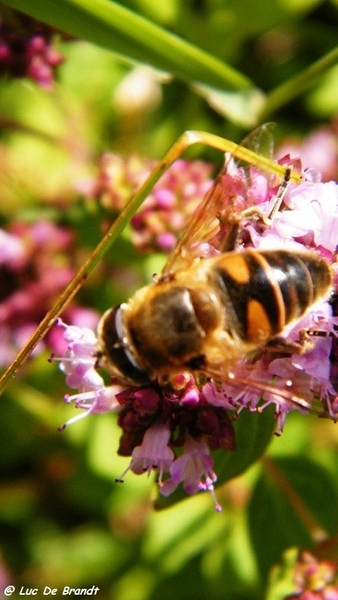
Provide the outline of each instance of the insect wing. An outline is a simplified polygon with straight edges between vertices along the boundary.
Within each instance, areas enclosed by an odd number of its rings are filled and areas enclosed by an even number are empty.
[[[232,233],[235,224],[238,224],[238,217],[243,211],[256,203],[256,199],[247,193],[252,185],[252,175],[253,171],[267,181],[270,175],[260,170],[259,162],[260,154],[272,156],[273,150],[273,137],[271,131],[273,124],[269,123],[258,127],[246,137],[238,147],[244,146],[257,153],[257,166],[252,167],[243,161],[236,161],[233,155],[226,157],[226,163],[216,178],[214,184],[204,197],[191,217],[189,222],[175,246],[162,272],[162,278],[169,277],[177,271],[187,268],[197,258],[204,258],[232,249],[233,242]],[[265,188],[268,189],[268,182]]]
[[[241,141],[240,145],[245,147],[251,150],[257,154],[272,159],[274,154],[274,138],[272,132],[275,127],[275,123],[270,122],[260,126],[256,128],[251,132]],[[243,166],[243,163],[239,162],[237,163]]]
[[[236,160],[236,166],[244,171],[246,176],[248,188],[253,184],[253,175],[260,170],[259,163],[259,157],[263,156],[264,157],[273,160],[275,147],[274,142],[273,130],[275,127],[275,123],[269,122],[256,128],[251,132],[241,141],[240,146],[242,146],[249,149],[257,154],[257,165],[253,167],[243,160]],[[274,175],[266,171],[261,170],[260,173],[262,175],[268,180],[271,186],[275,177]]]
[[[162,276],[169,276],[177,271],[188,267],[194,259],[203,255],[203,247],[207,255],[213,253],[209,242],[216,236],[220,228],[220,224],[217,217],[220,211],[222,191],[222,170],[214,183],[194,212],[168,259],[162,272]],[[217,252],[216,247],[213,251]]]

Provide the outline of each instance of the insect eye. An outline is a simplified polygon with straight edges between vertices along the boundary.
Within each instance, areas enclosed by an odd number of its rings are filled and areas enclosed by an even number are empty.
[[[103,317],[100,325],[100,329],[102,342],[99,352],[101,356],[102,365],[114,374],[134,383],[142,383],[149,382],[149,379],[145,372],[140,369],[126,342],[124,328],[122,318],[122,311],[120,305],[106,312]]]

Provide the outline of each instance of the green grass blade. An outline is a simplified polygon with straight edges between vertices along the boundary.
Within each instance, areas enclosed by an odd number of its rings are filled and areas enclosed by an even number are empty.
[[[259,118],[264,121],[275,112],[305,92],[318,82],[319,78],[323,76],[329,69],[338,63],[338,46],[311,65],[302,72],[289,79],[278,86],[268,94],[265,99],[265,106]]]
[[[253,87],[253,83],[245,76],[222,61],[137,14],[112,1],[106,0],[5,0],[5,4],[75,36],[106,48],[133,61],[149,63],[156,68],[172,73],[178,77],[193,82],[199,82],[220,88],[247,90]]]

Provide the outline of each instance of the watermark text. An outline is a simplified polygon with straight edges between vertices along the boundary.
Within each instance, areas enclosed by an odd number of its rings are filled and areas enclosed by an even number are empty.
[[[43,587],[34,587],[18,586],[8,585],[4,590],[4,596],[7,597],[11,596],[16,593],[19,597],[28,596],[56,596],[61,594],[63,596],[96,596],[99,591],[99,587],[95,585],[88,587],[78,587],[64,586],[61,588],[51,587],[47,585]]]

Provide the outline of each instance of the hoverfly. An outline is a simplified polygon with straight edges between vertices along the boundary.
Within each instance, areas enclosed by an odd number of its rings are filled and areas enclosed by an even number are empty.
[[[197,377],[226,381],[236,361],[246,356],[261,353],[267,349],[284,353],[303,352],[312,345],[308,336],[296,343],[290,343],[280,336],[286,326],[302,317],[316,302],[328,296],[332,284],[329,263],[316,252],[304,250],[261,250],[250,247],[243,241],[247,233],[244,224],[262,228],[267,227],[282,201],[292,170],[284,166],[284,178],[276,188],[267,213],[263,212],[247,194],[249,170],[240,165],[234,166],[230,158],[192,217],[173,250],[160,276],[151,284],[141,289],[127,302],[108,310],[101,319],[99,326],[98,364],[120,380],[133,385],[142,385],[157,379],[163,385],[177,374],[187,371]],[[268,133],[268,126],[263,126],[250,135],[247,143],[257,149],[258,141]]]
[[[140,290],[127,302],[106,312],[99,325],[98,364],[123,381],[138,385],[157,379],[163,385],[175,374],[188,371],[194,375],[221,381],[230,378],[231,368],[240,357],[275,346],[280,352],[301,351],[306,347],[304,340],[289,346],[279,337],[286,325],[299,318],[319,299],[328,296],[332,285],[329,264],[314,251],[258,250],[244,247],[245,223],[264,228],[278,209],[289,182],[300,183],[301,178],[298,172],[260,155],[261,141],[270,138],[269,125],[263,125],[250,135],[243,146],[203,132],[187,132],[175,143],[127,205],[106,235],[46,316],[35,333],[0,380],[0,392],[47,331],[125,226],[164,171],[192,144],[203,143],[226,152],[242,162],[238,164],[239,176],[228,178],[233,159],[227,162],[194,214],[176,245],[161,274],[154,283]],[[243,191],[250,168],[276,178],[276,192],[267,214]],[[261,390],[262,383],[249,382],[253,386]],[[278,391],[288,399],[291,394]]]

